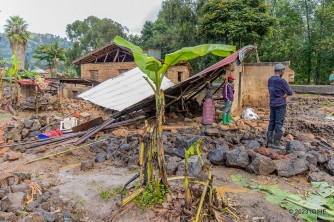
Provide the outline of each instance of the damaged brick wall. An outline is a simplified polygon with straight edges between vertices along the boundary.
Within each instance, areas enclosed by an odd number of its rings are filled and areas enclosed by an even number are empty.
[[[126,71],[134,68],[137,67],[135,63],[136,62],[116,62],[112,63],[93,63],[81,64],[81,78],[85,79],[93,79],[101,82],[117,76],[122,73]]]
[[[269,103],[269,94],[267,86],[268,79],[274,74],[274,66],[278,63],[255,63],[253,64],[244,64],[244,70],[242,79],[243,83],[242,92],[242,107],[267,107]],[[289,67],[289,63],[287,62],[282,63],[286,66],[286,71],[283,77],[286,81],[290,82],[290,76],[293,71]]]

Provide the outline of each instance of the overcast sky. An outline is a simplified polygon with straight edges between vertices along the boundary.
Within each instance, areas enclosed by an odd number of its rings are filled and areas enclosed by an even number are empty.
[[[160,9],[163,0],[0,0],[0,32],[3,32],[3,27],[9,17],[14,15],[18,15],[24,19],[29,25],[28,30],[35,33],[48,33],[66,37],[65,33],[66,25],[78,20],[82,20],[91,15],[93,15],[99,18],[109,18],[127,27],[132,34],[139,34],[146,20],[155,20]]]

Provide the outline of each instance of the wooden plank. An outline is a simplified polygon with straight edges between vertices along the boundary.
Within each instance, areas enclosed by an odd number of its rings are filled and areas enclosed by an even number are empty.
[[[103,121],[102,117],[97,117],[99,118],[96,118],[85,123],[79,125],[72,128],[73,132],[75,132],[84,131],[96,126],[97,126],[103,123]]]

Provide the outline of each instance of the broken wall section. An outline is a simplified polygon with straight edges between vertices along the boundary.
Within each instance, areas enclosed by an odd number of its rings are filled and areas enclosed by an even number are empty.
[[[260,108],[264,108],[269,106],[269,94],[267,86],[268,79],[274,74],[274,66],[279,63],[285,64],[286,68],[285,73],[283,77],[286,81],[290,82],[294,82],[294,71],[290,69],[290,62],[264,62],[262,63],[245,63],[239,66],[233,65],[231,66],[230,70],[227,71],[226,76],[231,75],[236,78],[235,83],[235,100],[232,107],[232,112],[236,113],[241,111],[245,107]]]

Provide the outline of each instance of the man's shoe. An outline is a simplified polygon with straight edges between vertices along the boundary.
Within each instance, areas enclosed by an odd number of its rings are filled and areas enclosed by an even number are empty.
[[[283,134],[281,134],[275,133],[273,139],[274,145],[273,143],[273,148],[280,149],[286,149],[284,146],[280,145],[281,137],[282,139]]]
[[[273,143],[273,136],[274,132],[272,131],[267,131],[267,146],[268,148],[272,148],[274,144]]]

